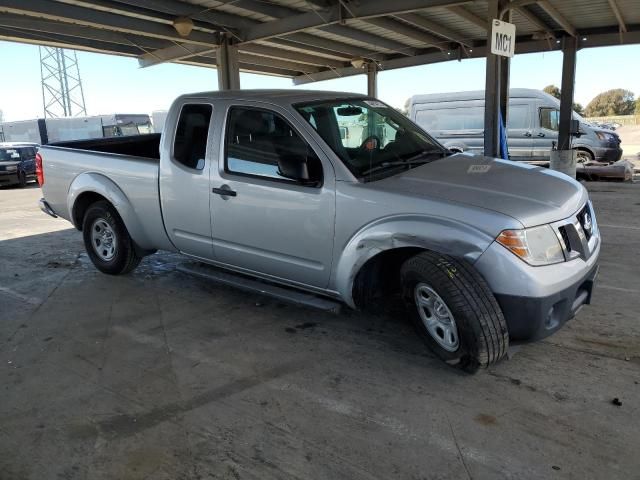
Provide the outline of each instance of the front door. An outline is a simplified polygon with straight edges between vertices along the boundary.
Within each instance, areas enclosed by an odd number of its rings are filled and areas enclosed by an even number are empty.
[[[285,113],[246,104],[231,106],[226,113],[225,148],[221,151],[217,169],[212,169],[212,234],[216,261],[244,270],[320,288],[327,287],[330,278],[333,249],[335,213],[335,179],[332,165],[311,137],[306,138],[300,133],[305,128]],[[284,160],[298,159],[306,161],[310,175],[316,181],[303,184],[281,176],[278,162]]]
[[[162,155],[160,173],[160,195],[163,216],[167,233],[171,241],[181,252],[210,260],[213,254],[211,240],[209,167],[210,161],[208,143],[210,124],[213,108],[211,104],[188,100],[176,109],[179,118],[168,119],[167,125],[177,124],[176,131],[165,131],[162,144],[162,151],[168,154]]]
[[[533,132],[533,157],[537,160],[550,160],[550,153],[554,145],[558,140],[559,118],[559,109],[550,107],[542,107],[538,109],[537,120],[538,124]]]

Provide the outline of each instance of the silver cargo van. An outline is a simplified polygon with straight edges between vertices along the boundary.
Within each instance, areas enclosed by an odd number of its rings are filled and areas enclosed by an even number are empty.
[[[413,96],[409,101],[409,117],[452,151],[467,151],[483,153],[484,107],[484,91],[471,91]],[[558,140],[559,108],[559,100],[543,91],[519,88],[510,90],[507,128],[509,156],[514,160],[548,162],[553,144]],[[583,163],[590,160],[606,162],[614,162],[620,159],[622,154],[619,137],[615,132],[594,126],[574,112],[574,118],[580,121],[580,135],[572,139],[572,148],[578,151],[578,162]]]

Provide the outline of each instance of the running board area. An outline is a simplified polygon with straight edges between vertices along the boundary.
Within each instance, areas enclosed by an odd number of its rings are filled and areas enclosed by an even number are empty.
[[[176,269],[183,273],[210,280],[214,282],[238,288],[243,290],[268,296],[278,300],[300,306],[309,307],[332,313],[339,313],[341,308],[341,303],[328,298],[322,297],[301,291],[277,285],[264,281],[214,267],[203,263],[191,262],[177,264]]]

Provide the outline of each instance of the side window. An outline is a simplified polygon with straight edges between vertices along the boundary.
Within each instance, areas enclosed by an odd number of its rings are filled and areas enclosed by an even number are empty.
[[[416,122],[423,128],[428,131],[441,130],[482,130],[484,123],[484,109],[481,107],[463,107],[459,108],[448,108],[418,111],[416,117]]]
[[[231,173],[261,177],[296,183],[301,180],[290,177],[283,170],[291,171],[291,168],[309,178],[309,184],[319,185],[322,180],[322,167],[319,159],[307,143],[284,118],[274,112],[260,109],[237,107],[229,110],[226,138],[225,170]]]
[[[540,108],[540,124],[542,128],[544,128],[555,131],[558,131],[559,127],[559,110],[550,108]]]
[[[509,107],[508,114],[508,128],[517,129],[525,129],[530,128],[529,110],[527,105],[513,105]]]
[[[204,104],[184,104],[181,110],[174,140],[173,151],[173,158],[181,164],[189,168],[200,170],[204,169],[208,133],[210,120],[212,112],[212,106]]]

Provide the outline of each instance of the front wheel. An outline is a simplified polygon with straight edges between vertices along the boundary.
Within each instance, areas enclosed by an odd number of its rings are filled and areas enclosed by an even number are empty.
[[[593,160],[593,157],[590,152],[583,150],[576,150],[576,162],[579,164],[584,164],[589,162]]]
[[[90,206],[87,210],[83,222],[83,239],[87,253],[95,267],[103,273],[114,275],[125,274],[135,269],[141,261],[141,257],[136,253],[134,245],[122,220],[115,209],[107,201],[99,201]]]
[[[495,363],[506,355],[509,343],[508,331],[504,317],[496,300],[482,276],[467,262],[457,260],[449,256],[430,252],[423,252],[407,260],[401,268],[401,277],[404,299],[416,329],[429,348],[439,357],[447,363],[471,373]]]

